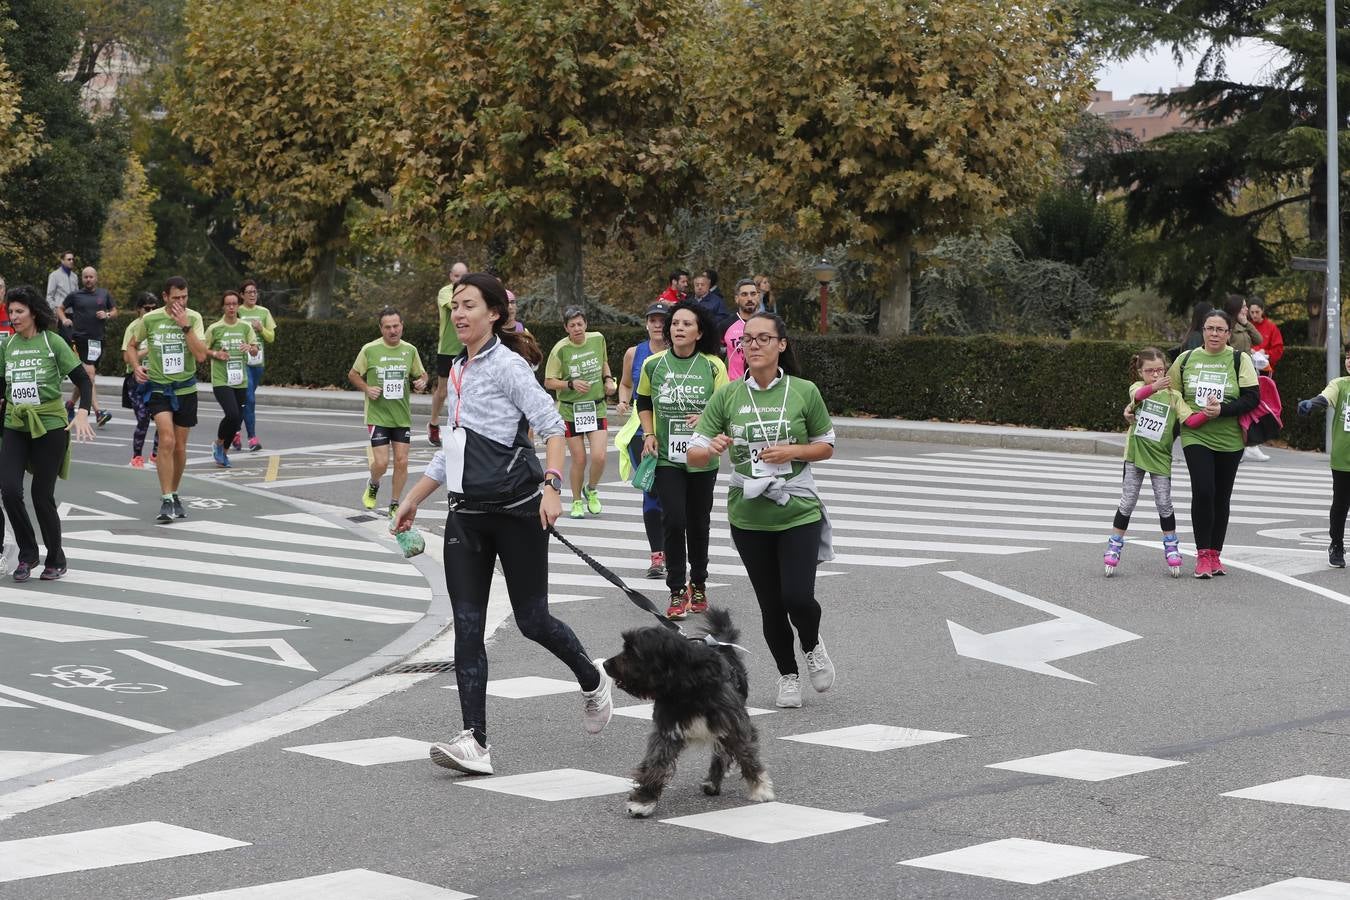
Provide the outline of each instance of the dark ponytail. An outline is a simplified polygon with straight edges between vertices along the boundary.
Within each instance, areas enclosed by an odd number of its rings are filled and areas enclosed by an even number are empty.
[[[488,307],[498,313],[498,318],[493,324],[493,334],[509,349],[522,357],[535,369],[543,359],[543,354],[536,340],[526,332],[504,331],[505,323],[509,317],[508,300],[505,287],[497,277],[486,273],[469,273],[462,278],[456,287],[471,285],[478,289]]]

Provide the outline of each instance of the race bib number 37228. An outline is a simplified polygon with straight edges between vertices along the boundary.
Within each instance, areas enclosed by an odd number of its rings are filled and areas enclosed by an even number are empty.
[[[1224,373],[1199,372],[1194,383],[1194,401],[1196,408],[1204,409],[1212,398],[1223,404],[1225,400],[1227,377]]]

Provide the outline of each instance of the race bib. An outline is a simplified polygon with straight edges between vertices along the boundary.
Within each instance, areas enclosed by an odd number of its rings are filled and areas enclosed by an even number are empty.
[[[185,352],[183,343],[164,344],[161,354],[162,368],[164,375],[176,375],[183,374],[185,370]]]
[[[682,464],[687,462],[687,454],[693,432],[693,428],[683,419],[672,419],[668,424],[668,439],[667,457],[668,461]]]
[[[264,353],[262,345],[260,343],[256,352],[251,352],[246,355],[248,365],[253,366],[262,366],[264,359]]]
[[[762,453],[770,447],[779,445],[772,443],[760,441],[749,443],[749,447],[751,471],[751,476],[755,478],[786,475],[791,473],[792,466],[790,462],[778,464],[769,463],[762,459]]]
[[[385,399],[394,400],[402,400],[405,396],[405,384],[406,370],[399,368],[386,368],[382,375],[382,395]]]
[[[1155,442],[1162,442],[1169,409],[1167,404],[1151,399],[1145,399],[1140,406],[1136,413],[1136,436]]]
[[[467,433],[464,428],[455,427],[444,441],[442,449],[445,461],[446,479],[445,485],[448,492],[456,494],[463,494],[463,474]]]
[[[101,356],[101,340],[88,340],[88,346],[87,361],[92,364],[98,360]]]
[[[38,405],[40,401],[35,370],[20,370],[15,372],[10,382],[10,401],[18,406]]]
[[[597,431],[598,427],[597,405],[595,400],[573,403],[573,434],[582,434]]]
[[[243,365],[240,360],[231,358],[226,364],[226,378],[228,386],[241,386],[244,382],[244,374]]]
[[[1227,379],[1224,373],[1201,372],[1196,374],[1194,385],[1194,402],[1197,409],[1203,409],[1208,403],[1211,398],[1217,399],[1219,403],[1223,403],[1225,398]]]
[[[1342,427],[1344,432],[1350,432],[1350,402],[1346,402],[1343,407],[1343,416]]]

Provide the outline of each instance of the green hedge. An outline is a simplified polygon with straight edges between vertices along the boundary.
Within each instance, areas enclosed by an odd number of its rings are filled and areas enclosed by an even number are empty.
[[[878,338],[873,336],[808,334],[792,340],[804,374],[818,384],[831,410],[839,415],[868,414],[887,418],[994,423],[1060,429],[1072,428],[1108,432],[1124,430],[1121,412],[1127,395],[1129,358],[1138,346],[1120,342],[986,336]],[[277,341],[267,349],[267,384],[347,387],[346,374],[360,347],[380,335],[374,324],[331,321],[286,320],[279,323]],[[1295,408],[1296,400],[1313,396],[1324,387],[1325,354],[1316,348],[1290,347],[1280,364],[1277,379],[1285,409],[1283,438],[1296,449],[1322,449],[1322,418],[1299,420]],[[618,376],[625,349],[646,337],[644,328],[605,327],[613,370]],[[403,337],[417,346],[429,368],[434,357],[437,335],[433,325],[409,324]],[[560,324],[530,328],[546,353],[565,333]],[[120,317],[109,326],[109,346],[118,346],[128,317]],[[116,353],[106,356],[99,369],[106,375],[124,371]]]

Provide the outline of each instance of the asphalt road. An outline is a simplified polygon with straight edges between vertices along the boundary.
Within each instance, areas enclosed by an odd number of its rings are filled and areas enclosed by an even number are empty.
[[[1104,578],[1100,556],[1118,492],[1119,463],[1106,457],[850,440],[816,474],[834,521],[838,559],[819,569],[824,634],[840,672],[834,691],[807,695],[802,710],[773,710],[773,673],[752,595],[726,535],[722,489],[714,514],[712,600],[730,607],[745,632],[755,720],[779,801],[752,805],[734,778],[717,799],[698,791],[707,751],[692,749],[651,821],[624,817],[624,778],[642,754],[648,723],[629,710],[594,739],[581,732],[576,692],[564,667],[518,634],[506,609],[493,641],[489,727],[498,779],[457,778],[425,760],[425,742],[452,737],[459,727],[453,673],[378,676],[363,683],[372,703],[334,703],[217,755],[59,804],[18,803],[0,794],[0,896],[22,898],[303,897],[475,897],[1300,898],[1350,896],[1350,778],[1347,628],[1350,582],[1324,562],[1329,479],[1323,457],[1285,452],[1240,470],[1222,580],[1168,579],[1147,490],[1118,576]],[[240,455],[226,474],[197,462],[204,475],[319,504],[312,510],[362,518],[363,431],[356,413],[271,410],[263,415],[264,452]],[[620,630],[650,621],[561,547],[550,559],[556,609],[597,657],[618,651]],[[645,560],[636,495],[615,481],[604,486],[605,514],[561,527],[655,599],[662,585],[640,579]],[[1190,550],[1184,466],[1178,461],[1176,488],[1184,547]],[[443,641],[421,658],[449,660]],[[419,436],[414,468],[430,455]]]

